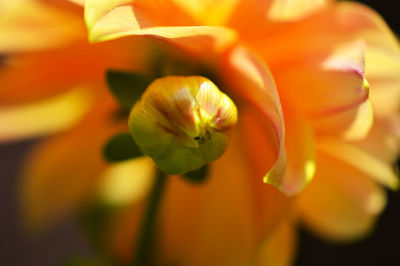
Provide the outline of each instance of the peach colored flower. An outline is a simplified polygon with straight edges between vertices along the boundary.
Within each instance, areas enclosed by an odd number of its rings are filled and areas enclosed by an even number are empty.
[[[74,210],[95,194],[98,188],[103,199],[119,203],[129,201],[114,218],[109,234],[112,249],[123,261],[132,256],[132,245],[147,188],[151,185],[154,167],[148,159],[140,159],[109,166],[102,161],[101,148],[107,138],[125,126],[112,122],[112,114],[118,107],[104,89],[104,71],[111,68],[149,71],[147,43],[159,38],[185,55],[188,62],[199,62],[212,72],[221,89],[231,97],[238,107],[239,119],[229,147],[224,156],[212,164],[208,182],[197,187],[176,177],[171,178],[163,203],[157,231],[157,259],[162,262],[186,265],[287,265],[291,263],[295,242],[294,226],[301,221],[325,238],[340,241],[357,238],[369,231],[385,204],[385,193],[381,185],[396,189],[399,183],[391,165],[398,153],[400,88],[399,68],[400,62],[399,43],[379,16],[367,7],[354,3],[317,0],[231,0],[209,1],[154,0],[72,1],[84,5],[90,41],[103,43],[86,45],[80,7],[60,1],[18,0],[19,5],[6,4],[0,25],[1,53],[7,54],[0,73],[1,125],[8,125],[0,130],[1,139],[6,140],[70,129],[40,142],[30,156],[24,173],[23,201],[28,219],[36,226]],[[59,94],[64,95],[38,104],[32,102]],[[24,22],[36,26],[27,32]],[[7,32],[15,32],[8,41],[5,37]],[[77,86],[84,89],[67,90]],[[137,174],[135,181],[128,178]]]

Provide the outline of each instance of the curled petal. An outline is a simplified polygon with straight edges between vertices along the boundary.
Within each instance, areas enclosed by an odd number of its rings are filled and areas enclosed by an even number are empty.
[[[7,141],[12,141],[46,135],[64,130],[73,126],[88,112],[93,103],[93,97],[84,89],[79,88],[63,94],[59,96],[30,104],[20,105],[15,105],[4,107],[0,107],[0,142]]]
[[[285,145],[287,153],[287,166],[285,174],[281,182],[280,189],[287,195],[293,196],[303,190],[304,187],[313,179],[316,168],[316,155],[313,131],[309,122],[304,118],[294,112],[285,111],[285,118],[286,138]]]
[[[315,178],[299,196],[300,215],[305,223],[309,228],[328,240],[337,241],[350,241],[362,237],[372,229],[376,218],[382,211],[386,203],[386,196],[383,189],[362,172],[345,162],[321,152],[318,155],[318,168]]]
[[[284,146],[285,132],[283,115],[279,97],[271,74],[259,59],[252,54],[244,47],[237,47],[227,55],[227,67],[224,68],[224,78],[233,98],[237,97],[253,106],[258,113],[263,117],[265,123],[270,123],[274,130],[275,134],[275,139],[277,143],[277,156],[274,166],[264,175],[264,182],[280,187],[286,166],[286,154]]]

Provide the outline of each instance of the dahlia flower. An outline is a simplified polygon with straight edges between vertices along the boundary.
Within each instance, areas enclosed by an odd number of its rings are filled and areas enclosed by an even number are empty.
[[[149,199],[149,191],[157,178],[155,162],[147,156],[111,163],[104,159],[103,148],[115,134],[128,131],[126,109],[134,106],[129,97],[137,90],[135,82],[128,82],[129,73],[148,79],[170,76],[179,83],[184,76],[207,76],[237,107],[237,123],[230,133],[230,140],[223,155],[209,164],[208,177],[198,185],[178,176],[169,176],[154,229],[153,264],[167,265],[291,265],[295,249],[297,224],[302,223],[322,237],[334,241],[348,241],[360,238],[371,230],[386,201],[384,187],[398,189],[398,180],[392,165],[399,152],[400,61],[399,42],[378,14],[361,4],[328,0],[221,0],[217,1],[153,0],[15,0],[0,2],[0,53],[4,55],[0,70],[0,141],[13,141],[29,137],[44,136],[28,156],[22,175],[21,202],[27,225],[34,229],[41,229],[69,214],[91,207],[94,201],[112,207],[107,223],[101,230],[102,246],[114,261],[125,263],[139,256],[136,238],[140,238],[140,223]],[[132,84],[126,95],[111,94],[106,86],[116,86],[113,74],[122,78],[121,84]],[[135,119],[135,107],[130,115]]]

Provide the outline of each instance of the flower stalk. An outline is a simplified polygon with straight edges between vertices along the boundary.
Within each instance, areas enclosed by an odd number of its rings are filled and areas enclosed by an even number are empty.
[[[149,196],[149,201],[144,213],[142,222],[140,226],[139,236],[138,240],[136,252],[136,256],[134,257],[131,266],[147,266],[152,265],[152,257],[154,246],[154,234],[155,230],[154,230],[157,219],[158,210],[159,210],[164,192],[166,187],[167,181],[167,174],[159,170],[154,184]]]

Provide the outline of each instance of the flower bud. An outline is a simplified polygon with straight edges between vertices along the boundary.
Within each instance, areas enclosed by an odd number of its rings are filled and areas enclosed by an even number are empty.
[[[154,81],[146,90],[139,101],[134,105],[129,118],[129,126],[131,134],[142,152],[152,158],[161,170],[169,174],[181,174],[198,169],[207,163],[215,160],[221,156],[227,147],[229,138],[228,133],[230,129],[234,127],[237,121],[237,108],[230,98],[219,90],[211,81],[203,77],[195,76],[186,77],[178,76],[169,76]]]

